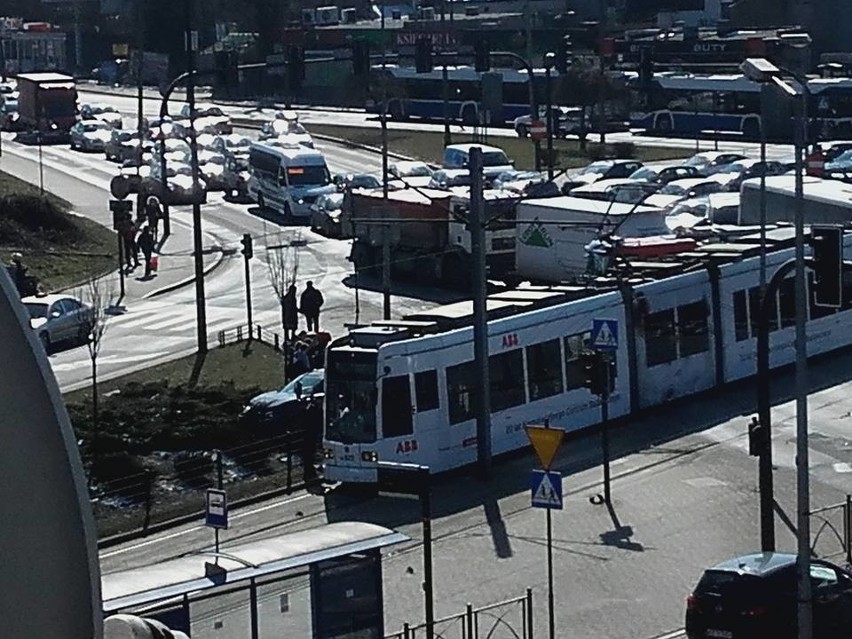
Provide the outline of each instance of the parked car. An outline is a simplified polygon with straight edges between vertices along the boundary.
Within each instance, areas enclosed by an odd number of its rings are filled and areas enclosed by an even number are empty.
[[[510,160],[504,151],[498,147],[465,143],[467,144],[456,144],[447,146],[444,150],[442,162],[442,167],[446,169],[467,169],[469,164],[469,155],[471,147],[478,146],[482,149],[483,172],[486,177],[495,177],[500,173],[514,169],[514,162]]]
[[[690,229],[699,224],[716,225],[737,225],[739,220],[740,193],[720,192],[698,197],[681,200],[669,209],[666,219],[667,226],[673,231],[680,229]]]
[[[232,134],[233,128],[230,117],[226,114],[222,108],[214,104],[210,104],[196,103],[194,110],[194,127],[196,132],[204,132],[223,135]],[[180,117],[184,126],[188,128],[190,116],[190,109],[189,104],[183,104],[180,113]]]
[[[280,138],[285,141],[294,143],[311,148],[313,148],[313,141],[307,130],[297,121],[280,118],[276,118],[266,122],[262,125],[259,135],[259,140],[264,141]]]
[[[641,168],[643,164],[636,160],[628,159],[596,160],[579,171],[566,175],[562,185],[562,192],[566,193],[575,187],[595,182],[602,179],[626,178]]]
[[[688,639],[753,639],[757,638],[790,639],[797,637],[797,574],[795,554],[766,552],[747,555],[727,560],[705,571],[686,603],[685,628]],[[821,559],[812,559],[810,569],[813,612],[813,639],[836,639],[849,636],[852,625],[852,575],[842,568]]]
[[[70,137],[70,147],[73,150],[88,151],[103,151],[107,142],[111,139],[112,134],[112,130],[108,124],[100,120],[85,120],[79,122],[72,126],[69,133]]]
[[[781,175],[787,171],[786,167],[782,163],[770,160],[764,162],[754,159],[744,159],[727,165],[723,170],[713,176],[725,180],[725,185],[728,191],[739,191],[743,181],[747,179],[760,178],[762,175],[769,176]]]
[[[665,195],[676,195],[684,198],[701,196],[722,191],[724,186],[724,181],[712,178],[701,177],[676,180],[668,183],[659,190],[659,193]]]
[[[19,94],[14,84],[8,83],[0,83],[0,105],[2,105],[2,113],[7,114],[17,113],[18,108]]]
[[[108,104],[93,103],[83,104],[80,108],[80,116],[82,120],[99,120],[104,122],[113,128],[122,128],[123,124],[122,117],[117,108]]]
[[[152,147],[152,142],[148,139],[143,137],[141,145],[142,149],[142,153],[140,156],[140,145],[138,133],[135,131],[116,129],[112,129],[110,137],[104,144],[103,149],[107,160],[117,162],[121,164],[128,162],[137,163],[141,163],[144,156]]]
[[[443,190],[448,190],[459,187],[469,187],[471,183],[469,170],[465,169],[441,169],[434,172],[427,188]]]
[[[433,171],[425,162],[419,161],[398,161],[391,164],[389,168],[390,175],[393,179],[402,181],[406,185],[417,187],[426,187],[431,179]]]
[[[310,225],[312,230],[315,230],[329,237],[340,237],[341,233],[341,215],[345,194],[340,192],[320,195],[311,207]]]
[[[679,164],[670,166],[658,167],[643,166],[629,176],[630,179],[650,183],[666,184],[674,180],[680,179],[702,177],[697,168],[687,165]]]
[[[87,340],[91,332],[94,319],[94,312],[92,308],[78,299],[64,294],[30,296],[23,298],[22,302],[29,315],[30,324],[47,353],[59,344],[71,342],[81,342]]]
[[[835,160],[838,156],[847,151],[852,150],[852,141],[844,140],[820,141],[816,146],[817,150],[821,151],[823,155],[823,158],[826,163]]]
[[[530,185],[542,183],[547,181],[547,175],[541,172],[533,171],[527,171],[513,170],[503,172],[494,177],[492,181],[492,187],[495,189],[503,189],[519,193],[523,193]]]
[[[599,180],[594,183],[573,188],[569,193],[570,196],[632,204],[636,204],[643,201],[660,189],[660,185],[652,183],[636,181],[628,178],[612,178]]]
[[[343,191],[347,189],[375,189],[382,188],[382,182],[378,177],[368,174],[339,174],[334,176],[333,181],[339,191]]]
[[[582,111],[582,107],[575,107],[553,106],[553,118],[555,123],[554,132],[554,137],[564,137],[569,134],[578,135],[581,133],[584,125]],[[519,137],[529,137],[532,118],[530,114],[525,114],[514,119],[513,123],[513,127]],[[547,111],[545,107],[541,107],[539,119],[547,124]]]
[[[324,395],[324,371],[320,369],[300,375],[280,389],[263,393],[251,399],[244,409],[240,417],[240,425],[257,429],[261,435],[268,436],[300,431],[315,425],[308,423],[313,417],[312,410],[321,405]]]
[[[740,153],[732,152],[702,152],[692,156],[683,164],[694,167],[703,175],[706,176],[718,171],[724,166],[740,160],[746,159],[746,157]]]

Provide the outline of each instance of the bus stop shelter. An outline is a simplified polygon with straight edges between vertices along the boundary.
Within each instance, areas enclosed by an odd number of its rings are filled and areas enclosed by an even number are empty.
[[[127,613],[160,620],[174,630],[181,630],[194,639],[277,639],[285,637],[346,638],[351,637],[379,639],[384,636],[381,555],[382,548],[409,540],[407,536],[384,527],[364,522],[339,522],[239,545],[221,547],[219,552],[201,552],[145,567],[102,575],[103,615]]]

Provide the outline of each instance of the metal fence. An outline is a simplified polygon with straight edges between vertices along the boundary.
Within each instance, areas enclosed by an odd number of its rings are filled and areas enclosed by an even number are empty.
[[[848,565],[852,565],[852,495],[847,494],[845,501],[815,510],[810,513],[812,534],[811,551],[814,556],[838,560],[842,557]]]
[[[217,340],[220,347],[224,346],[231,343],[253,340],[270,345],[277,351],[284,352],[284,348],[285,344],[279,334],[275,332],[267,330],[257,323],[250,326],[247,324],[241,324],[232,328],[221,330],[217,333]]]
[[[465,612],[439,619],[434,622],[433,633],[434,639],[533,639],[533,612],[532,589],[527,589],[524,596],[477,608],[468,603]],[[406,623],[401,631],[390,635],[386,635],[385,639],[427,639],[429,635],[427,625],[422,624],[413,627]]]

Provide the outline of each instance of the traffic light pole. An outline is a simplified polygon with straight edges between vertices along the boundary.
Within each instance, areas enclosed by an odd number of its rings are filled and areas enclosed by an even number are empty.
[[[246,294],[247,322],[249,340],[252,340],[253,330],[253,315],[251,291],[250,260],[253,255],[252,236],[249,234],[244,234],[242,239],[244,262],[244,270]]]
[[[608,353],[599,353],[600,365],[603,370],[603,385],[601,397],[601,435],[603,474],[603,487],[604,491],[603,498],[605,504],[611,505],[611,484],[610,461],[609,418],[609,412],[608,407],[610,392],[610,385],[611,381],[610,376],[610,359],[611,355]]]

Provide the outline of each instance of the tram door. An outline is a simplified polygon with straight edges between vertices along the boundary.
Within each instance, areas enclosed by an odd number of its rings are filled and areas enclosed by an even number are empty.
[[[311,565],[311,583],[314,630],[313,635],[316,639],[380,639],[384,636],[383,615],[381,557],[377,551],[363,555],[354,555]]]

